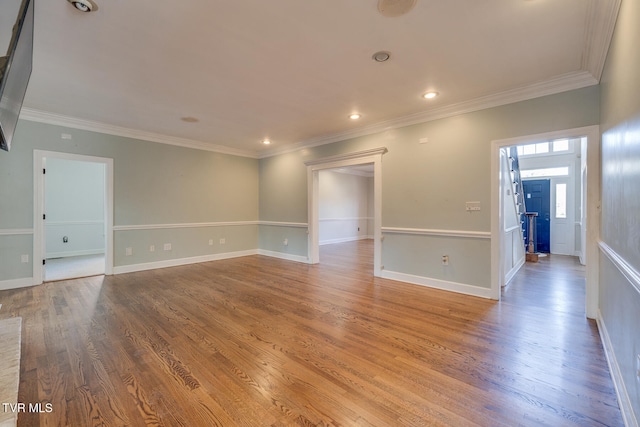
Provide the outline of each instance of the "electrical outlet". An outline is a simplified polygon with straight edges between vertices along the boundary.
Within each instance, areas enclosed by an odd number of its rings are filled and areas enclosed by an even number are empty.
[[[149,250],[151,252],[155,252],[155,245],[150,245]]]
[[[226,238],[220,238],[219,241],[220,244],[222,245],[226,244]]]
[[[24,263],[28,263],[29,261],[29,255],[25,254],[21,255],[21,262]]]
[[[209,243],[208,241],[209,246],[212,246],[213,244],[213,239],[209,239]]]
[[[170,251],[172,248],[172,244],[170,243],[165,243],[163,247],[164,251]]]
[[[283,245],[286,246],[288,246],[288,240],[286,237],[283,241]]]
[[[449,265],[449,256],[447,255],[443,255],[442,258],[442,265],[446,265],[445,266]]]
[[[132,249],[131,247],[127,247],[125,250],[125,256],[132,256]]]

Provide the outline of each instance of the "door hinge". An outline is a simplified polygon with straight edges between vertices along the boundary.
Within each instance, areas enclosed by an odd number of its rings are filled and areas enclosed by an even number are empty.
[[[46,214],[43,214],[43,220],[46,220]]]
[[[46,264],[46,260],[44,258],[42,261],[42,265],[45,265]]]
[[[45,174],[46,174],[46,170],[47,169],[43,168],[42,173]]]

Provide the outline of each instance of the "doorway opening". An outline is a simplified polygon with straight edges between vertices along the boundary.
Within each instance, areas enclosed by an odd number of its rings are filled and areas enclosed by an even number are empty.
[[[373,265],[373,275],[377,277],[381,276],[381,231],[382,155],[387,152],[386,147],[344,155],[334,156],[306,162],[308,181],[308,222],[309,232],[308,245],[309,263],[315,264],[320,262],[321,211],[320,213],[321,197],[320,176],[323,171],[335,171],[339,169],[347,170],[354,167],[362,171],[368,171],[373,173],[371,210],[372,214],[371,227],[367,226],[367,235],[373,237],[374,254]],[[359,232],[356,225],[356,235],[343,235],[337,239],[358,237],[360,233],[365,233],[362,225]],[[331,241],[330,234],[324,233],[325,241]],[[325,208],[323,215],[328,214]],[[323,219],[334,219],[328,216]],[[351,222],[355,218],[350,218]]]
[[[52,281],[104,274],[112,274],[113,264],[112,250],[113,208],[113,170],[112,159],[34,150],[34,280],[37,285],[45,281]]]
[[[374,217],[373,203],[374,199],[374,164],[364,164],[360,165],[319,171],[319,228],[320,262],[324,262],[328,259],[335,259],[337,254],[349,251],[358,256],[359,262],[373,269],[373,252],[368,248],[372,246],[374,229],[373,223]],[[372,256],[365,262],[361,257]],[[349,259],[343,255],[337,255],[343,259]]]
[[[597,125],[583,128],[526,136],[492,142],[492,176],[495,180],[492,189],[492,298],[500,299],[502,287],[510,280],[524,263],[506,255],[516,254],[511,247],[515,245],[524,245],[522,238],[516,239],[506,233],[508,220],[509,204],[513,204],[515,192],[511,187],[512,180],[504,176],[510,173],[504,166],[506,148],[517,146],[519,155],[517,161],[522,182],[522,194],[526,211],[538,210],[534,228],[542,232],[542,236],[537,236],[535,244],[538,252],[574,256],[578,256],[582,264],[586,264],[586,316],[594,319],[597,314],[597,296],[598,268],[597,255],[599,175],[599,129]],[[526,228],[521,236],[531,234]],[[558,148],[554,148],[556,140]]]

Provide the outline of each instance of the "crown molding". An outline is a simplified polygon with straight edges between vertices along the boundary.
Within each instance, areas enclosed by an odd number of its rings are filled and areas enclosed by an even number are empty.
[[[343,154],[325,157],[322,158],[309,160],[303,163],[307,166],[323,165],[321,164],[350,160],[379,155],[382,155],[388,152],[387,147],[378,148]]]
[[[554,78],[517,88],[430,110],[377,123],[372,125],[356,129],[323,136],[295,143],[281,149],[267,151],[260,154],[258,158],[266,158],[299,150],[305,148],[310,148],[403,127],[436,120],[504,105],[591,86],[598,84],[598,80],[588,71],[577,71],[558,76]]]
[[[183,147],[225,154],[254,158],[259,158],[255,151],[242,150],[195,140],[170,136],[156,133],[133,129],[92,121],[46,112],[35,109],[23,107],[20,114],[20,119],[47,124],[117,136]]]
[[[242,150],[204,142],[132,129],[50,113],[26,107],[21,110],[20,119],[42,123],[136,139],[238,156],[260,159],[355,138],[394,129],[500,106],[595,85],[599,82],[590,71],[577,71],[558,76],[550,79],[525,86],[422,112],[389,120],[352,130],[317,137],[295,143],[279,149],[264,151]],[[610,2],[618,2],[621,0],[610,0]]]
[[[614,31],[617,18],[621,3],[621,0],[591,0],[588,8],[582,65],[582,69],[588,71],[599,82],[603,71],[607,55]]]

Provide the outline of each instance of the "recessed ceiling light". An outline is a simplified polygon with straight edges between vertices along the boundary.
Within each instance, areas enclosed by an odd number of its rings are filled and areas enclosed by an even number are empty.
[[[372,55],[372,59],[377,62],[384,62],[390,59],[390,53],[385,51],[378,51]]]
[[[349,118],[353,120],[357,120],[357,119],[361,118],[361,114],[355,113],[349,115]]]
[[[378,10],[381,15],[388,17],[395,17],[403,15],[407,13],[413,9],[416,4],[417,0],[378,0]]]
[[[261,142],[265,145],[267,145],[271,144],[271,141],[269,139],[265,139]]]
[[[437,92],[432,91],[425,93],[423,96],[423,98],[428,99],[432,99],[438,96],[440,94]]]
[[[67,0],[78,10],[84,12],[89,12],[98,10],[97,6],[93,1],[89,0]]]

